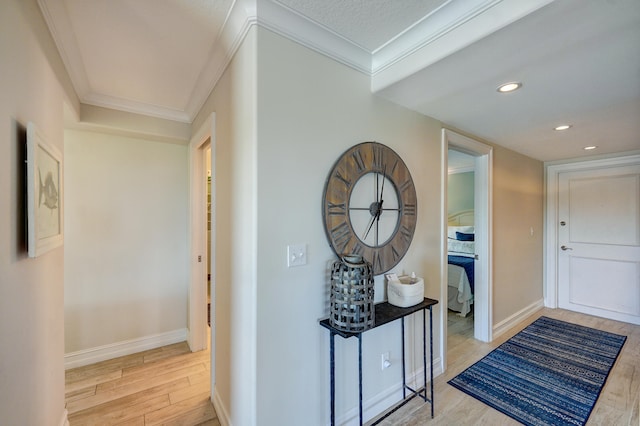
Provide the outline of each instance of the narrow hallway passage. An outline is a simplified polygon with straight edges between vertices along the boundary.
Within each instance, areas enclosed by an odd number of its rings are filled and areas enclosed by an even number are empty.
[[[66,374],[66,407],[69,413],[70,426],[91,425],[181,425],[190,426],[199,425],[216,426],[220,425],[210,399],[210,355],[209,350],[192,353],[186,342],[171,345],[68,370]]]

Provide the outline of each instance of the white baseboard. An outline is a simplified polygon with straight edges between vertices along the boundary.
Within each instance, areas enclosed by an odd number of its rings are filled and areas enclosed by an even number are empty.
[[[187,339],[187,328],[172,331],[119,342],[102,346],[69,353],[64,355],[65,363],[65,369],[74,368],[114,358],[184,341]]]
[[[544,300],[540,299],[527,307],[515,313],[506,319],[495,325],[493,329],[493,340],[499,336],[504,333],[512,327],[516,325],[527,317],[533,314],[544,307]]]
[[[388,410],[402,400],[402,381],[399,382],[368,399],[363,402],[363,420],[368,421]],[[359,407],[356,406],[335,419],[337,424],[348,426],[354,425],[359,425]],[[406,384],[417,390],[423,386],[423,368],[419,368],[406,378]],[[433,370],[434,378],[442,374],[440,358],[433,359]],[[431,381],[431,377],[427,376],[427,381]]]
[[[64,409],[62,415],[61,420],[60,418],[59,426],[70,426],[70,424],[68,420],[68,410],[66,409]]]
[[[212,402],[221,426],[231,426],[228,412],[225,407],[221,399],[217,390],[214,385],[214,391],[212,395]]]

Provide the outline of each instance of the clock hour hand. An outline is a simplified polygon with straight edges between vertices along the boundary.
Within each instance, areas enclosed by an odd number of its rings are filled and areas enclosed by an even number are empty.
[[[372,215],[366,232],[363,238],[365,241],[369,233],[372,228],[376,218],[379,217],[379,211],[374,215]]]

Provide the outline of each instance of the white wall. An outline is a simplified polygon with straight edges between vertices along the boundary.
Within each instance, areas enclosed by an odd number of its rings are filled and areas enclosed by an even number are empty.
[[[326,266],[332,256],[321,226],[320,193],[331,164],[348,147],[363,140],[377,139],[398,151],[410,167],[418,190],[420,217],[413,245],[400,268],[425,273],[428,296],[436,297],[440,274],[435,247],[439,246],[438,216],[439,172],[439,123],[371,97],[368,78],[262,30],[259,50],[254,27],[192,126],[195,130],[215,110],[217,119],[216,165],[218,207],[216,319],[217,323],[216,391],[233,424],[327,424],[328,414],[328,335],[316,322],[326,314]],[[3,425],[58,425],[64,418],[64,365],[63,275],[64,249],[58,248],[37,259],[27,259],[24,235],[22,128],[33,120],[53,144],[63,151],[63,99],[77,112],[79,104],[35,0],[5,0],[0,3],[0,160],[0,409]],[[518,286],[494,300],[494,322],[509,315],[542,293],[537,274],[519,276],[511,246],[518,241],[525,254],[517,258],[530,271],[542,273],[540,240],[521,239],[522,232],[543,216],[539,211],[538,162],[505,150],[495,153],[495,207],[501,213],[495,221],[495,269],[497,288]],[[398,367],[387,370],[385,378],[377,370],[378,351],[398,338],[389,325],[367,336],[366,350],[374,353],[374,361],[364,359],[373,394],[392,382]],[[285,269],[284,248],[291,242],[308,242],[309,265],[295,269]],[[343,352],[338,358],[347,387],[355,382],[354,341],[337,341]],[[339,414],[354,408],[356,387],[340,388]],[[256,51],[261,53],[261,106],[257,112]],[[180,311],[184,298],[180,294],[170,301],[172,310]],[[523,217],[519,200],[530,206]],[[522,160],[527,166],[523,176],[517,168]],[[128,298],[124,298],[117,309],[126,309]],[[184,173],[184,195],[188,191]],[[261,128],[258,140],[258,114]]]
[[[415,182],[419,205],[416,232],[408,254],[393,271],[397,273],[414,271],[425,277],[426,296],[438,299],[441,273],[439,253],[440,215],[440,123],[371,95],[369,77],[261,28],[258,40],[258,207],[257,417],[259,425],[323,425],[329,423],[329,333],[317,323],[328,314],[328,266],[336,258],[328,244],[323,228],[321,201],[326,177],[337,158],[351,146],[360,142],[374,140],[390,146],[405,160]],[[364,400],[370,401],[375,397],[386,397],[390,388],[401,382],[400,345],[400,323],[396,322],[366,333],[363,340],[364,384]],[[337,418],[344,420],[346,414],[357,416],[357,340],[337,338]],[[307,243],[308,265],[294,268],[286,267],[286,246],[293,243]],[[391,352],[392,368],[380,371],[380,353]],[[375,297],[379,302],[385,298],[382,275],[376,278]],[[408,375],[423,364],[416,361],[408,364]],[[434,330],[438,329],[439,304],[434,312]],[[419,344],[415,344],[414,353],[421,353]]]
[[[188,251],[187,242],[188,198],[188,150],[185,146],[85,131],[65,130],[65,137],[65,240],[65,350],[67,354],[130,341],[176,332],[184,338],[187,320]]]
[[[448,196],[447,194],[448,203],[447,210],[448,214],[454,214],[466,210],[470,210],[474,209],[474,182],[475,172],[466,172],[464,173],[456,173],[448,175]]]
[[[192,126],[198,130],[213,111],[216,115],[214,182],[216,189],[216,317],[215,398],[218,414],[233,424],[326,424],[329,420],[328,334],[317,322],[328,315],[328,265],[334,258],[322,229],[321,196],[327,172],[340,154],[355,143],[372,139],[389,145],[403,157],[412,173],[419,197],[419,219],[414,239],[408,254],[394,270],[424,274],[427,296],[438,299],[441,276],[439,252],[440,239],[440,123],[372,96],[368,77],[261,28],[253,28]],[[504,232],[497,229],[496,248],[501,263],[494,266],[499,278],[498,289],[508,288],[504,295],[494,297],[500,316],[511,315],[537,299],[542,287],[537,273],[519,278],[516,286],[510,262],[535,266],[541,258],[541,244],[536,235],[516,257],[510,247],[514,240],[508,232],[542,222],[542,212],[535,207],[541,200],[542,177],[536,173],[541,163],[498,147],[494,192],[501,222],[505,217],[514,224]],[[400,380],[399,323],[368,332],[364,341],[365,402],[377,397],[400,397],[391,390]],[[337,418],[343,420],[357,415],[357,341],[337,339]],[[286,269],[286,245],[293,243],[307,243],[308,265]],[[394,366],[382,373],[379,368],[380,353],[390,351]],[[439,342],[439,304],[434,311],[434,341]],[[385,299],[381,277],[376,278],[376,301]],[[522,177],[510,173],[522,164],[526,165]],[[519,200],[533,208],[521,214]],[[421,363],[410,361],[409,370],[419,369]],[[418,331],[409,321],[410,333]],[[410,353],[421,351],[417,344]]]
[[[216,133],[212,138],[215,162],[212,168],[212,183],[215,187],[215,201],[212,206],[216,219],[215,240],[216,248],[215,270],[212,280],[215,284],[215,317],[212,321],[215,325],[215,387],[213,391],[218,416],[235,425],[256,425],[256,305],[257,268],[256,229],[257,165],[256,126],[256,30],[254,25],[250,30],[229,66],[193,122],[193,131],[200,129],[211,113],[215,112]]]
[[[0,4],[0,345],[0,423],[9,426],[38,425],[58,425],[65,420],[64,410],[63,321],[63,248],[59,247],[35,259],[27,258],[24,194],[26,189],[25,174],[25,126],[32,120],[49,142],[63,152],[63,102],[66,98],[76,110],[78,104],[57,52],[35,0],[2,0]]]

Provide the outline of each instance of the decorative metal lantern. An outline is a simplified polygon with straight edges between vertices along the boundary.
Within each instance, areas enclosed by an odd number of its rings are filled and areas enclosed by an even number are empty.
[[[358,332],[374,327],[374,291],[373,266],[359,255],[348,255],[333,263],[331,278],[330,315],[329,319],[332,326],[343,331]]]

